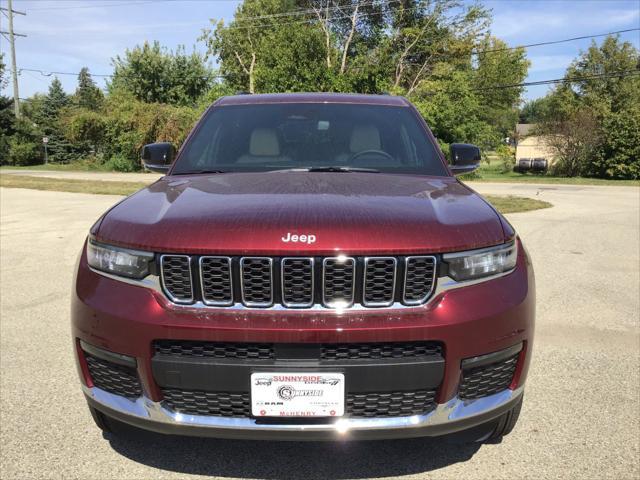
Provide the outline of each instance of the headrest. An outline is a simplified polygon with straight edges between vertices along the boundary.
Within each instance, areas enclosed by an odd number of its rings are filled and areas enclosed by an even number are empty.
[[[369,150],[381,150],[380,134],[378,129],[374,126],[370,125],[357,125],[352,130],[350,142],[350,151],[353,153]]]
[[[249,152],[251,156],[280,156],[280,151],[279,144],[276,132],[274,129],[268,128],[256,128],[251,132]]]

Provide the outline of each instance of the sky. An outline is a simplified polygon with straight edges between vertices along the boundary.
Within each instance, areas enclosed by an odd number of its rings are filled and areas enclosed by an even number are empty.
[[[111,59],[138,44],[155,40],[172,49],[181,44],[204,53],[204,45],[197,40],[203,29],[209,27],[211,18],[230,20],[239,2],[235,0],[26,0],[13,0],[13,9],[27,12],[26,16],[15,15],[14,20],[14,31],[28,35],[16,39],[16,54],[19,67],[46,71],[77,72],[84,66],[88,66],[98,84],[104,88],[104,79],[96,75],[112,73]],[[640,27],[640,0],[480,0],[484,5],[493,11],[492,33],[512,46],[584,36]],[[560,44],[528,48],[527,55],[531,63],[527,81],[561,78],[570,62],[590,45],[591,40],[580,40]],[[52,77],[35,72],[22,71],[19,78],[20,98],[26,98],[37,92],[46,92]],[[544,96],[550,87],[546,85],[527,88],[524,97],[528,100]],[[72,75],[58,75],[65,89],[69,92],[75,91],[77,77]],[[640,48],[640,31],[621,34],[621,38]],[[9,43],[0,35],[0,52],[5,53],[5,62],[10,65]],[[7,19],[0,14],[0,30],[8,30]],[[9,83],[2,92],[12,97],[12,88]],[[8,0],[0,0],[0,6],[6,8]]]

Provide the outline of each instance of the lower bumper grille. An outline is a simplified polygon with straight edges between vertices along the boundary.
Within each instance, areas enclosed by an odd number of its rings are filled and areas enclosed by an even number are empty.
[[[129,398],[137,398],[142,395],[142,391],[139,379],[136,370],[133,368],[120,365],[95,357],[85,352],[85,356],[89,372],[94,386],[111,393]]]
[[[366,359],[388,359],[433,357],[442,355],[442,344],[434,341],[396,342],[319,344],[317,351],[309,349],[310,358],[322,361],[336,361]],[[276,359],[276,350],[281,354],[287,355],[287,348],[296,347],[296,344],[244,343],[171,340],[158,340],[153,343],[155,354],[177,357],[204,357],[234,359],[270,360]],[[286,358],[295,358],[295,354]]]
[[[463,370],[461,383],[459,389],[459,398],[467,400],[482,398],[499,392],[508,388],[512,382],[519,356],[519,353],[504,360],[484,366]]]
[[[436,407],[435,397],[436,390],[419,390],[417,391],[373,393],[348,393],[346,397],[346,416],[353,418],[410,416],[428,413]],[[246,392],[236,393],[199,391],[175,389],[163,389],[164,398],[163,405],[170,410],[180,413],[194,415],[234,417],[251,417],[250,394]]]
[[[417,391],[397,392],[350,394],[347,395],[347,403],[346,408],[350,417],[388,417],[409,416],[426,414],[434,409],[436,405],[435,398],[436,394],[436,390],[421,390]]]

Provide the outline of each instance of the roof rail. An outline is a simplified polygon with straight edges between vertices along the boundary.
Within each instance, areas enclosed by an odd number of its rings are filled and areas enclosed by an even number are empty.
[[[247,91],[246,91],[240,90],[242,91],[237,91],[236,90],[235,95],[251,95],[251,92]]]

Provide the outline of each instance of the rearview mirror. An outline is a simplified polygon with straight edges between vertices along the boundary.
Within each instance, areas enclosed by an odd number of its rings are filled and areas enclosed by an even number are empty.
[[[481,153],[479,148],[475,145],[458,143],[454,143],[450,145],[451,162],[450,169],[456,175],[469,173],[477,169],[481,160]]]
[[[145,168],[154,172],[165,173],[168,171],[175,157],[175,148],[170,142],[160,142],[158,143],[148,144],[143,147],[141,153],[141,157]]]

